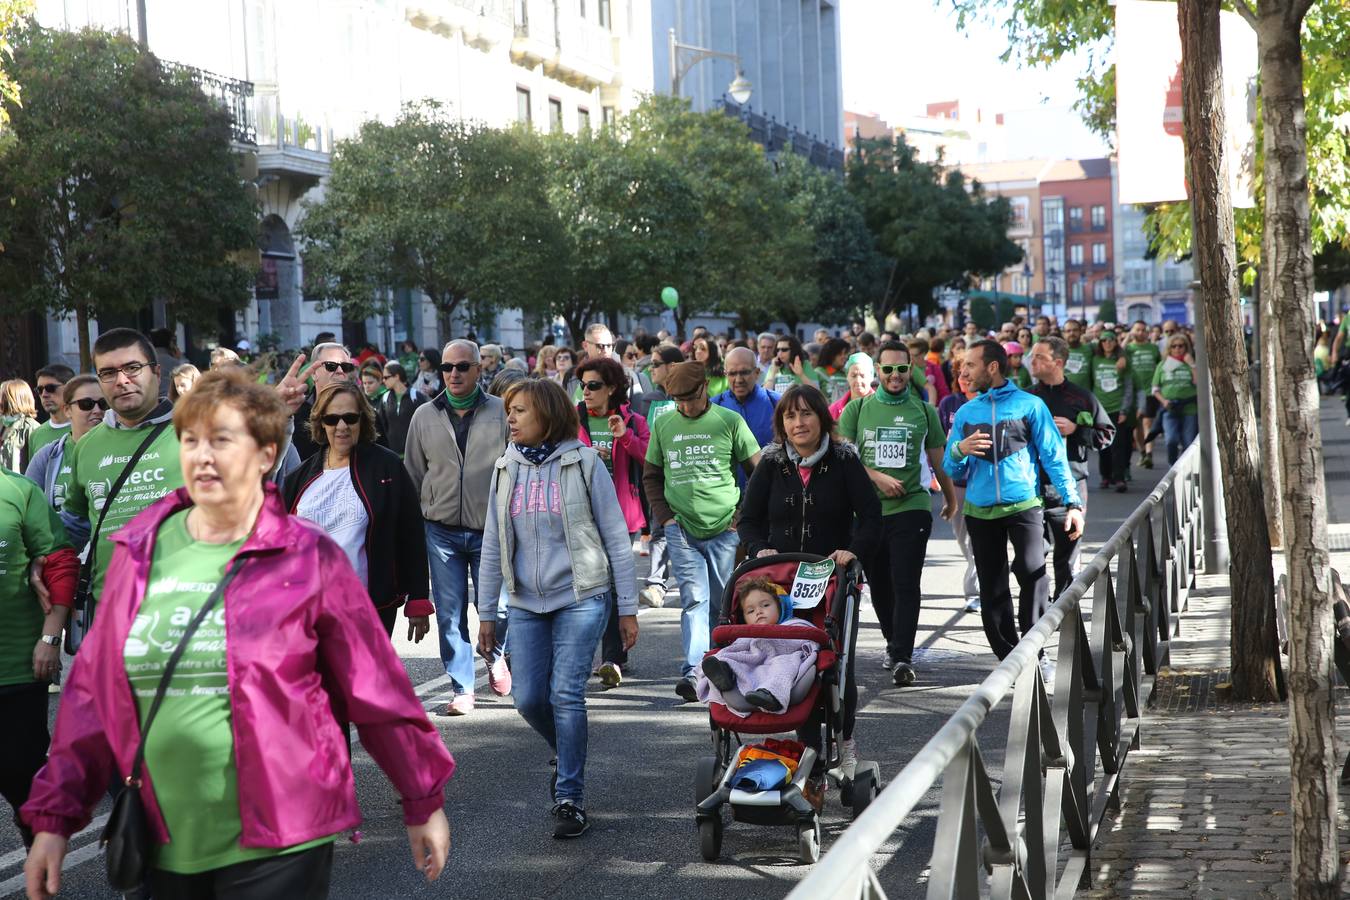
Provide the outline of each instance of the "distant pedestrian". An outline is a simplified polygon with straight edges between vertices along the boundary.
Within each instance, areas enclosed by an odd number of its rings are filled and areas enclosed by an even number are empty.
[[[1119,493],[1125,492],[1130,460],[1135,396],[1129,365],[1129,356],[1119,344],[1116,332],[1105,329],[1099,336],[1099,343],[1091,362],[1092,392],[1116,427],[1111,442],[1099,451],[1099,465],[1102,489],[1114,488]]]
[[[41,428],[37,416],[36,400],[29,384],[20,378],[0,382],[0,465],[20,473],[26,468],[29,457],[28,446],[31,436]]]
[[[1167,341],[1167,357],[1156,367],[1153,377],[1153,392],[1162,408],[1162,417],[1166,439],[1169,465],[1174,464],[1184,450],[1196,439],[1198,432],[1198,394],[1194,365],[1189,361],[1190,345],[1185,335],[1175,334]]]
[[[63,400],[63,387],[75,375],[71,368],[62,364],[52,364],[38,370],[35,377],[37,392],[36,398],[48,417],[28,438],[27,450],[30,461],[43,446],[58,439],[68,432],[70,425]]]
[[[409,384],[408,374],[400,363],[388,362],[383,369],[382,379],[387,390],[376,406],[376,422],[380,443],[402,457],[405,451],[408,432],[414,412],[429,399]]]

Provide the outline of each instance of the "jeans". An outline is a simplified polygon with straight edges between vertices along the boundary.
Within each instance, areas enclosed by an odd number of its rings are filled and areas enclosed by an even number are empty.
[[[1169,465],[1175,463],[1182,453],[1198,436],[1198,414],[1181,412],[1183,402],[1177,402],[1171,407],[1161,412],[1168,454]]]
[[[154,900],[323,900],[328,897],[333,860],[334,844],[329,842],[308,850],[234,864],[194,874],[181,874],[150,868],[147,880]]]
[[[921,577],[932,527],[932,513],[928,510],[910,510],[882,516],[882,540],[873,558],[867,566],[867,573],[871,588],[873,605],[878,617],[889,654],[894,662],[911,662],[913,654],[921,605]]]
[[[436,611],[440,655],[455,694],[474,694],[475,663],[472,643],[469,638],[468,603],[475,603],[483,532],[425,521],[425,529],[433,599]],[[468,581],[471,576],[474,583],[475,596],[470,598]]]
[[[712,628],[718,617],[710,612],[711,603],[720,604],[722,595],[734,569],[739,537],[735,531],[727,531],[707,539],[697,539],[690,536],[677,523],[665,526],[666,543],[672,571],[677,581],[681,600],[681,637],[685,656],[681,675],[689,675],[701,662],[710,645]]]
[[[1001,661],[1009,655],[1023,635],[1032,628],[1047,606],[1048,592],[1043,514],[1039,507],[995,519],[967,517],[966,523],[975,557],[980,587],[982,624],[989,644]],[[1016,624],[1014,624],[1007,549],[1010,540],[1015,551],[1011,571],[1018,581],[1020,590]]]
[[[646,584],[660,586],[664,591],[666,582],[670,574],[670,561],[668,553],[664,528],[660,523],[652,523],[649,529],[649,560],[650,564],[649,573],[646,579]]]
[[[555,801],[572,800],[580,805],[584,797],[584,773],[588,733],[585,692],[594,652],[604,630],[611,596],[606,592],[577,602],[551,613],[537,614],[518,607],[511,607],[513,697],[516,708],[529,725],[547,741],[557,757],[557,779]]]
[[[15,822],[26,847],[31,844],[32,834],[19,820],[18,811],[28,799],[33,779],[45,764],[50,740],[48,728],[49,685],[45,682],[0,687],[0,721],[4,721],[9,736],[0,742],[0,793],[13,809]]]

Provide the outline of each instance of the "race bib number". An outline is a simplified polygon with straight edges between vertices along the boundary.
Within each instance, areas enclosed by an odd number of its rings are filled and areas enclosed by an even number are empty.
[[[819,563],[801,563],[796,573],[790,593],[794,609],[807,609],[816,607],[824,596],[835,567],[834,560],[827,559]]]
[[[654,422],[662,416],[674,410],[674,402],[670,400],[654,401],[650,406],[648,412],[648,423]]]
[[[772,390],[777,393],[783,393],[789,388],[798,383],[796,378],[792,376],[780,374],[774,378]]]
[[[1078,374],[1082,372],[1084,364],[1083,357],[1071,356],[1066,360],[1065,366],[1065,370],[1073,374]]]
[[[1116,372],[1113,371],[1109,372],[1101,372],[1098,377],[1099,389],[1105,392],[1113,392],[1117,390],[1119,386],[1119,381]]]
[[[874,462],[876,469],[891,468],[901,469],[907,467],[908,448],[907,429],[896,427],[879,427],[876,432],[874,447]]]

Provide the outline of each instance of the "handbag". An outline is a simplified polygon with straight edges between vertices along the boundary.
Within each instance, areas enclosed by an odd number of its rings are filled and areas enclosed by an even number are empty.
[[[81,569],[72,605],[72,611],[66,626],[64,644],[65,653],[75,655],[92,625],[93,604],[91,595],[93,569],[97,550],[97,544],[104,518],[110,506],[141,457],[171,422],[167,420],[156,425],[134,452],[106,495],[95,526],[91,534]]]
[[[123,788],[117,795],[98,842],[105,852],[108,881],[115,890],[124,893],[134,890],[143,884],[147,873],[150,844],[143,798],[141,794],[143,765],[146,748],[146,737],[157,715],[174,671],[196,630],[222,598],[226,588],[243,564],[239,562],[230,565],[217,586],[187,626],[166,664],[144,723],[130,774],[124,779]]]

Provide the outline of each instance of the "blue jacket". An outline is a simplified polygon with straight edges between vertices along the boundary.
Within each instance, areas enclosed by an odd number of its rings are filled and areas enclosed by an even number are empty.
[[[773,429],[774,410],[780,398],[780,394],[757,385],[743,405],[729,389],[717,395],[711,402],[736,413],[744,419],[762,449],[774,440]]]
[[[1082,501],[1069,465],[1064,441],[1045,402],[1009,381],[968,401],[958,409],[952,422],[943,462],[944,469],[954,479],[966,479],[966,499],[968,506],[991,510],[1025,503],[1039,497],[1039,465],[1068,505],[1081,507]],[[993,445],[984,455],[968,457],[960,455],[956,444],[979,429],[992,433]]]

